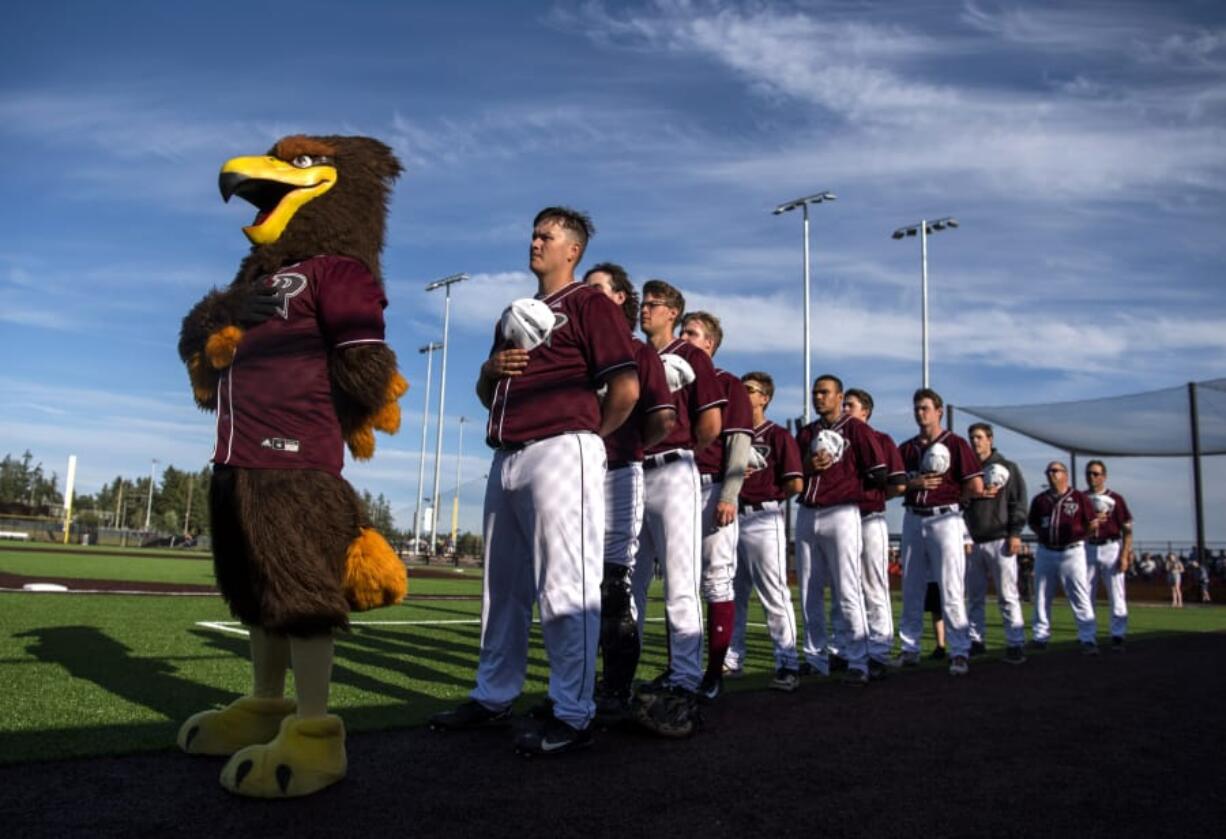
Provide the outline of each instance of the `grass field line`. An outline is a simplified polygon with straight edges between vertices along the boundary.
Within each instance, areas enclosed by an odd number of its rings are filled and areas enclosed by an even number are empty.
[[[0,587],[0,592],[36,595],[130,595],[184,597],[219,597],[220,593],[216,591],[156,591],[112,589],[76,589],[54,590],[33,590],[21,588]]]
[[[355,626],[431,626],[454,625],[469,625],[480,624],[480,618],[471,619],[443,619],[350,621],[350,625]],[[249,631],[241,628],[242,624],[237,621],[196,621],[195,625],[206,629],[238,635],[244,637],[249,637]],[[750,621],[747,626],[758,628],[765,628],[767,624]],[[659,623],[665,621],[664,617],[646,618],[646,622]]]

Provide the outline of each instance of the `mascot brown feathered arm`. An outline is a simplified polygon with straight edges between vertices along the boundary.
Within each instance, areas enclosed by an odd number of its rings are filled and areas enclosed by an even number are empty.
[[[401,419],[398,399],[407,391],[408,383],[398,371],[395,353],[385,344],[363,344],[338,349],[328,358],[333,387],[333,400],[345,439],[352,455],[357,459],[370,459],[374,451],[374,429],[393,435],[399,430]]]
[[[215,411],[216,390],[221,371],[231,364],[243,334],[243,327],[255,325],[271,317],[276,311],[281,302],[273,289],[257,286],[252,277],[246,277],[248,258],[233,284],[226,290],[215,289],[193,307],[182,323],[178,348],[180,358],[187,367],[195,401],[201,409]]]

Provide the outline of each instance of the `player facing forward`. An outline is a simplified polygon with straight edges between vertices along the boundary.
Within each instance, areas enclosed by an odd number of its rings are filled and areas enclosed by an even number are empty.
[[[727,371],[716,368],[716,380],[725,401],[721,408],[721,433],[711,444],[696,453],[702,488],[702,594],[708,605],[707,622],[708,644],[707,665],[698,693],[704,701],[714,701],[722,691],[723,668],[735,621],[734,579],[736,571],[738,531],[737,504],[749,458],[753,418],[748,394],[741,380]],[[697,311],[684,315],[681,333],[683,339],[702,350],[713,360],[722,342],[723,332],[719,319],[707,312]]]
[[[1028,523],[1039,543],[1036,552],[1034,614],[1032,633],[1034,646],[1038,649],[1045,649],[1051,634],[1051,604],[1058,581],[1064,592],[1077,623],[1077,635],[1085,654],[1098,655],[1095,618],[1086,582],[1085,538],[1096,536],[1099,525],[1094,508],[1088,498],[1070,485],[1068,469],[1058,461],[1052,461],[1046,469],[1049,488],[1035,496],[1030,505]]]
[[[968,426],[968,436],[983,470],[984,491],[981,497],[970,500],[964,512],[964,519],[973,544],[967,559],[966,582],[971,656],[986,652],[986,627],[985,608],[987,581],[991,577],[996,591],[1006,642],[1005,661],[1014,664],[1024,663],[1024,625],[1017,584],[1017,558],[1021,545],[1021,533],[1026,523],[1028,500],[1025,482],[1019,466],[1001,456],[995,447],[993,427],[986,423],[976,423]]]
[[[738,551],[735,582],[736,614],[733,634],[724,672],[738,672],[743,668],[746,646],[745,639],[750,588],[756,589],[766,615],[766,622],[774,649],[775,676],[770,685],[773,689],[791,692],[799,686],[799,669],[796,622],[788,582],[785,501],[803,488],[803,474],[799,449],[794,438],[783,428],[766,418],[765,411],[774,396],[774,383],[770,374],[754,371],[742,377],[751,407],[753,427],[751,465],[740,493]]]
[[[634,596],[641,635],[654,563],[658,560],[663,568],[669,655],[669,668],[652,683],[677,702],[638,704],[638,718],[651,728],[677,730],[691,728],[690,720],[702,674],[702,615],[699,590],[701,573],[701,488],[695,456],[718,436],[721,430],[721,407],[725,402],[709,355],[673,334],[686,302],[680,291],[662,280],[651,280],[643,285],[640,325],[648,341],[664,362],[677,413],[676,425],[664,440],[646,449],[643,463],[645,500],[644,515],[633,580]]]
[[[1091,604],[1095,597],[1100,579],[1107,592],[1111,612],[1110,627],[1112,650],[1123,653],[1128,621],[1125,587],[1126,574],[1131,560],[1133,537],[1133,519],[1127,504],[1122,496],[1106,487],[1107,469],[1103,461],[1095,459],[1086,463],[1085,472],[1091,502],[1095,509],[1098,526],[1097,531],[1087,542],[1087,587]]]
[[[814,380],[812,397],[819,418],[796,434],[806,478],[796,522],[797,567],[809,571],[801,584],[802,600],[806,629],[806,655],[816,658],[809,663],[822,674],[830,671],[824,642],[825,626],[820,589],[813,590],[823,577],[829,581],[839,620],[833,622],[839,655],[847,661],[846,684],[865,685],[872,672],[880,672],[885,666],[868,658],[868,632],[862,583],[860,499],[863,485],[883,487],[887,468],[876,436],[864,422],[843,413],[843,384],[837,376],[823,375]]]
[[[481,369],[476,392],[490,411],[486,440],[494,450],[484,504],[485,566],[479,663],[470,701],[432,718],[433,727],[448,729],[484,727],[509,722],[511,704],[521,691],[526,672],[529,634],[534,601],[539,607],[542,634],[550,666],[548,714],[515,738],[518,751],[552,755],[590,744],[604,540],[605,438],[625,422],[640,396],[633,351],[621,312],[602,292],[575,282],[574,272],[593,229],[587,216],[568,208],[550,206],[534,218],[529,265],[539,282],[537,299],[549,308],[526,324],[517,300],[496,329],[491,354]],[[602,401],[595,392],[601,385],[609,388]]]
[[[901,664],[918,664],[925,594],[930,573],[935,572],[941,595],[942,612],[950,658],[950,675],[960,676],[968,673],[969,636],[964,597],[966,555],[963,542],[964,524],[960,513],[962,501],[981,496],[983,486],[981,464],[966,440],[941,428],[944,400],[931,388],[921,388],[913,394],[913,414],[920,433],[899,446],[908,475],[902,536],[903,588],[903,610],[899,634],[902,645]]]
[[[906,481],[905,468],[899,450],[889,435],[876,429],[872,429],[882,453],[886,467],[885,486],[864,486],[859,503],[861,518],[861,554],[863,591],[868,629],[868,649],[873,673],[883,676],[891,662],[894,628],[888,567],[889,561],[889,534],[885,516],[886,501],[904,494]],[[871,419],[874,403],[871,395],[865,390],[854,388],[846,390],[843,400],[845,413],[867,424]]]
[[[604,670],[596,698],[598,720],[608,724],[624,718],[628,710],[633,679],[640,655],[640,640],[631,589],[631,582],[643,515],[643,467],[644,447],[660,442],[675,426],[676,411],[659,354],[632,334],[630,340],[635,352],[640,395],[630,418],[613,434],[605,439],[608,462],[605,480],[605,540],[603,577],[601,585],[601,628],[600,647]],[[632,333],[639,317],[639,298],[625,270],[615,263],[601,263],[586,271],[583,282],[600,290],[620,307]]]

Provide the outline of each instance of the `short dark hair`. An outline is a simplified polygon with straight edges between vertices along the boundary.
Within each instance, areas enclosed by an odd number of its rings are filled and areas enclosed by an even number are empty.
[[[994,439],[994,433],[993,426],[985,422],[977,422],[968,426],[967,432],[968,438],[973,435],[976,431],[982,431],[990,439]]]
[[[712,338],[714,343],[713,352],[719,349],[723,339],[723,331],[719,318],[714,315],[704,311],[686,312],[681,319],[682,327],[692,319],[700,322],[708,336]]]
[[[598,272],[608,274],[611,279],[612,291],[624,294],[625,298],[622,304],[623,312],[632,330],[637,326],[639,311],[639,297],[625,269],[616,263],[604,262],[591,267],[582,277],[585,283],[592,274]]]
[[[926,398],[931,400],[936,408],[943,409],[943,399],[936,391],[930,388],[924,387],[916,390],[913,395],[913,405]]]
[[[1087,472],[1091,466],[1097,465],[1101,467],[1104,475],[1104,477],[1107,473],[1107,468],[1102,460],[1096,459],[1092,459],[1087,462],[1085,467]]]
[[[767,397],[768,401],[773,400],[774,392],[775,388],[773,379],[768,373],[760,371],[752,371],[745,374],[741,377],[741,382],[746,383],[751,381],[759,384]]]
[[[857,388],[852,388],[844,391],[844,399],[851,398],[855,398],[865,410],[867,415],[871,417],[874,407],[873,397],[865,390]]]
[[[571,234],[580,245],[579,257],[581,260],[589,239],[595,235],[596,229],[590,217],[585,213],[566,206],[550,206],[540,211],[533,220],[533,228],[545,221],[551,221],[557,223]]]
[[[643,285],[642,294],[645,299],[649,295],[660,298],[668,306],[677,310],[679,318],[685,310],[685,299],[681,292],[666,281],[658,279],[650,279]]]
[[[817,376],[814,380],[813,387],[815,389],[818,382],[825,380],[834,382],[839,393],[844,393],[844,386],[842,380],[833,374],[826,373]]]

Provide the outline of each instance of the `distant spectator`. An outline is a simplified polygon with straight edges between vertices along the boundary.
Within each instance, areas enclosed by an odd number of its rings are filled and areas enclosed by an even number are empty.
[[[1184,566],[1178,555],[1171,553],[1166,557],[1165,568],[1171,595],[1171,607],[1176,608],[1183,608],[1183,603],[1181,585]]]
[[[1197,563],[1197,580],[1199,585],[1200,595],[1200,602],[1205,603],[1211,602],[1210,589],[1210,571],[1208,563],[1208,558],[1206,561]]]

